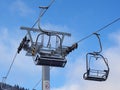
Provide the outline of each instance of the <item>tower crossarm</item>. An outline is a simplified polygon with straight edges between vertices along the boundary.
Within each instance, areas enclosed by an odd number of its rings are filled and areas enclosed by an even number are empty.
[[[71,34],[70,33],[62,32],[50,30],[42,30],[44,31],[51,35],[58,35],[69,36],[70,38]],[[24,27],[20,27],[21,30],[24,30],[36,32],[41,32],[39,29],[35,28]]]

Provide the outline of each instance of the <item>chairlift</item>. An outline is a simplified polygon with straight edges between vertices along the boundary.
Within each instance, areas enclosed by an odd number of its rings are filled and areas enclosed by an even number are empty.
[[[41,46],[38,51],[35,55],[36,55],[34,61],[36,65],[50,66],[59,67],[64,67],[67,61],[63,55],[62,57],[62,48],[63,50],[62,46],[61,42],[62,43],[61,39],[58,35],[54,35],[56,36],[52,36],[58,38],[59,40],[60,41],[55,44],[59,46],[59,47],[51,47],[51,41],[52,37],[51,36],[47,36],[49,37],[47,44],[47,46],[41,45]],[[38,39],[39,35],[36,40],[36,45],[38,45]],[[44,42],[44,39],[41,38],[43,42],[42,43]],[[45,33],[41,34],[41,35],[45,35],[43,34]],[[59,42],[59,45],[58,44]],[[59,48],[61,49],[58,49]]]
[[[66,63],[67,63],[66,56],[67,55],[75,49],[77,48],[78,44],[76,43],[71,46],[67,47],[69,46],[64,47],[66,46],[62,46],[61,42],[62,44],[62,42],[60,38],[59,37],[60,42],[59,45],[58,44],[58,42],[55,44],[59,46],[57,46],[56,48],[50,48],[52,47],[48,48],[48,44],[45,48],[43,45],[37,53],[34,60],[35,64],[38,65],[48,66],[57,67],[65,67]],[[50,44],[50,41],[49,42]]]
[[[100,47],[100,51],[96,52],[88,53],[86,55],[86,68],[87,72],[85,73],[84,73],[83,77],[85,80],[100,81],[106,81],[108,77],[109,72],[109,68],[107,60],[104,56],[100,54],[102,51],[102,47],[101,42],[99,36],[99,34],[95,33],[95,34],[97,37],[99,41]],[[102,61],[106,64],[104,64],[106,68],[102,70],[101,70],[94,68],[95,69],[91,68],[91,64],[90,64],[92,60],[94,62],[96,60],[104,60]]]
[[[78,44],[76,43],[71,46],[63,46],[64,37],[67,36],[71,36],[71,34],[70,33],[62,32],[54,31],[46,30],[40,31],[40,26],[37,30],[37,28],[31,28],[33,29],[26,27],[22,27],[21,29],[29,31],[34,31],[39,32],[39,33],[35,41],[33,41],[30,37],[31,37],[31,34],[28,34],[29,37],[27,37],[30,39],[30,42],[29,42],[23,43],[26,44],[21,47],[26,51],[27,51],[26,55],[28,56],[32,56],[34,61],[36,65],[47,66],[60,67],[64,67],[66,64],[67,63],[66,56],[75,49],[77,48]],[[57,40],[54,42],[52,42],[52,40]],[[43,36],[46,36],[46,39],[44,39],[45,37]],[[31,42],[30,46],[29,44]]]
[[[109,72],[109,68],[108,63],[106,59],[107,58],[102,57],[104,56],[98,53],[87,53],[86,58],[86,68],[87,72],[83,75],[83,78],[86,80],[101,81],[105,81],[107,79]],[[94,68],[95,69],[91,68],[91,63],[90,65],[91,60],[91,56],[93,60],[94,57],[94,61],[93,62],[96,60],[103,60],[106,66],[107,67],[103,70],[97,70]],[[97,66],[96,65],[96,67],[97,67]]]
[[[40,25],[41,25],[40,22],[42,17],[50,6],[51,6],[54,1],[55,0],[52,0],[50,4],[47,6],[38,7],[42,10],[41,11],[40,14],[36,23],[34,24],[32,28],[26,27],[21,27],[22,30],[27,30],[27,34],[29,39],[30,39],[30,42],[25,38],[18,49],[18,54],[22,49],[22,48],[26,51],[27,51],[26,55],[28,56],[32,56],[34,61],[36,65],[50,66],[59,67],[64,67],[67,62],[66,57],[67,55],[75,49],[77,48],[78,44],[76,43],[71,46],[63,46],[63,43],[65,36],[69,36],[70,38],[71,34],[70,33],[62,32],[57,31],[49,30],[42,29]],[[36,39],[36,41],[34,41],[34,39],[32,37],[31,31],[39,33]],[[56,42],[52,42],[53,38],[51,37],[56,37]],[[34,28],[34,27],[37,23],[38,24],[38,28]],[[44,36],[49,36],[46,38],[44,38]],[[30,45],[28,44],[31,43]],[[39,38],[40,37],[42,38]]]

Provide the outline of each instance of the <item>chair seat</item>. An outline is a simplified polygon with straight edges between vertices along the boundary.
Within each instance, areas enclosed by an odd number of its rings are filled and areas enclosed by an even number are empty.
[[[105,81],[106,79],[107,78],[97,77],[87,76],[89,77],[85,77],[85,80],[89,80],[96,81]]]
[[[42,65],[47,66],[60,67],[64,67],[67,61],[66,59],[55,57],[40,57],[35,60],[36,65]]]

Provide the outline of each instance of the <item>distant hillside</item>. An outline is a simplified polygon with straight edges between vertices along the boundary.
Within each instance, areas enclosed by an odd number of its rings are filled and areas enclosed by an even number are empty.
[[[4,84],[0,83],[0,90],[28,90],[30,89],[26,89],[23,87],[21,87],[17,85],[12,86],[7,84]],[[4,89],[2,89],[2,88],[3,88]]]

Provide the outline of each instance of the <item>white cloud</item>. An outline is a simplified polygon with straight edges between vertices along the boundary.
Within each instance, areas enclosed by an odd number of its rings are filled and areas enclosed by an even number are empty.
[[[75,84],[71,85],[66,86],[68,85],[66,85],[60,88],[55,88],[51,90],[80,90],[80,86]],[[83,89],[82,88],[82,90],[83,90]]]
[[[6,28],[1,28],[0,31],[0,53],[2,60],[3,60],[8,58],[6,56],[10,54],[10,51],[8,52],[9,47],[13,46],[12,45],[11,40],[8,33],[8,29]],[[8,48],[8,44],[9,42],[9,46]],[[2,62],[1,60],[0,62]]]
[[[120,46],[120,41],[119,43],[120,39],[120,31],[116,31],[118,32],[115,32],[109,35],[111,40],[115,42],[116,44],[116,46],[117,44],[119,48]]]
[[[12,3],[11,8],[10,8],[12,12],[17,13],[22,16],[26,16],[35,12],[29,7],[21,0],[16,0],[16,1]]]
[[[18,55],[17,56],[10,72],[8,78],[7,83],[14,84],[12,85],[19,83],[20,86],[24,86],[26,82],[26,85],[29,78],[29,83],[33,83],[33,86],[35,81],[36,83],[37,81],[40,77],[41,75],[41,71],[40,67],[36,67],[32,59],[32,57],[29,57],[25,56],[25,52],[23,51]],[[0,72],[0,77],[4,77],[6,74],[9,68],[11,63],[12,63],[13,58],[16,52],[16,51],[21,39],[21,37],[17,37],[17,39],[13,36],[11,35],[16,32],[14,32],[12,33],[11,30],[10,30],[6,28],[0,28],[0,67],[1,65]],[[32,81],[31,79],[32,76]],[[18,34],[17,32],[16,34]],[[33,80],[34,82],[32,82]]]

